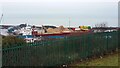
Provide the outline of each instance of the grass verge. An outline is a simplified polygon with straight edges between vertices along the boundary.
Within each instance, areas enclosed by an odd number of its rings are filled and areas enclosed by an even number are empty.
[[[118,60],[118,53],[115,53],[107,55],[100,57],[102,58],[90,59],[82,62],[78,62],[74,64],[69,65],[72,66],[118,66],[119,65]]]

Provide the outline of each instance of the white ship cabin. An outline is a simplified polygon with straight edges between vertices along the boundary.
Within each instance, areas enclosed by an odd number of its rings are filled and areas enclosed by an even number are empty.
[[[20,29],[20,33],[22,33],[22,35],[32,35],[32,30],[31,26],[28,26],[27,24],[27,26]]]

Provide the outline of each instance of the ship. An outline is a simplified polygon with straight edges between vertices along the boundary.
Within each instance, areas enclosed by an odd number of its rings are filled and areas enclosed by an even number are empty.
[[[41,34],[36,31],[32,31],[32,35],[35,36],[62,36],[70,34],[70,32],[66,32],[58,33],[44,33],[42,34],[41,32]]]

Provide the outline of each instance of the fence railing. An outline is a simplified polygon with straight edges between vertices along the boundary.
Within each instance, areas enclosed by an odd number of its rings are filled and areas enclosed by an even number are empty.
[[[118,49],[118,32],[104,32],[100,33],[95,33],[85,34],[78,36],[71,36],[67,37],[57,40],[51,40],[34,43],[28,44],[27,45],[17,44],[15,45],[19,45],[19,46],[11,48],[6,48],[2,50],[2,65],[5,66],[55,66],[65,64],[71,63],[77,60],[82,59],[89,57],[92,57],[94,55],[98,55],[98,56],[104,53],[106,53],[116,49],[117,47]]]

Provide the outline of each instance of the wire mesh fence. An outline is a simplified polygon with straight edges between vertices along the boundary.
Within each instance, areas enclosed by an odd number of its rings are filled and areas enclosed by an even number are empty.
[[[58,66],[64,64],[68,64],[73,62],[77,60],[86,58],[91,57],[94,55],[101,55],[101,54],[109,52],[118,48],[118,33],[117,31],[115,32],[111,32],[93,33],[89,33],[80,35],[72,36],[67,36],[61,39],[55,40],[45,40],[40,42],[30,43],[25,45],[19,44],[15,44],[16,47],[7,48],[3,48],[2,51],[2,66]]]

